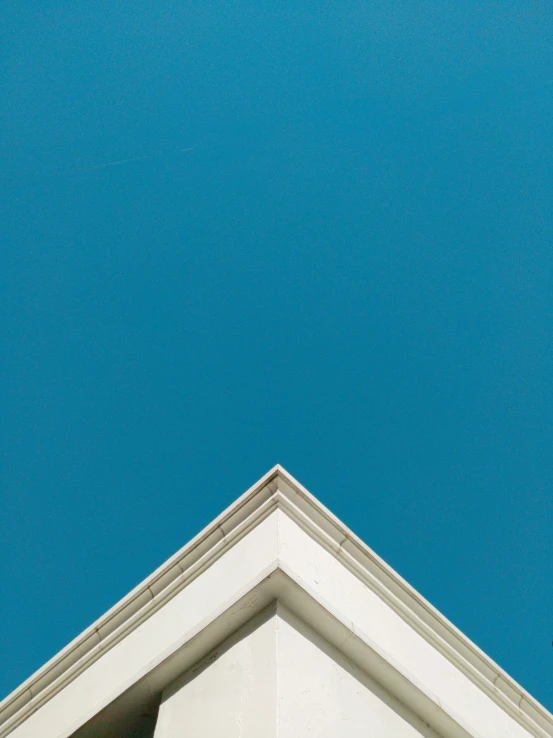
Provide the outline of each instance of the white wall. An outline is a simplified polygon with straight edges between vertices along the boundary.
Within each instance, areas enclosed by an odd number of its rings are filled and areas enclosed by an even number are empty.
[[[252,632],[250,628],[243,629],[237,642],[232,637],[181,678],[167,688],[163,694],[154,738],[276,738],[277,676],[276,655],[276,619],[274,615],[257,626]]]
[[[324,641],[312,630],[285,611],[279,610],[277,639],[278,643],[279,738],[381,738],[436,738],[436,733],[432,731],[345,657]]]
[[[237,638],[228,641],[164,692],[154,738],[273,738],[392,738],[436,738],[436,734],[307,626],[279,606],[278,612],[240,633]]]

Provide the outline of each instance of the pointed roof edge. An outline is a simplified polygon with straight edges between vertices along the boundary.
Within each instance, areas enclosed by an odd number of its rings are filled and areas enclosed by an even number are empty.
[[[277,464],[189,542],[17,688],[0,703],[0,726],[19,712],[34,712],[38,707],[34,702],[48,700],[73,678],[84,669],[93,661],[139,625],[203,571],[229,547],[277,508],[282,508],[308,533],[336,557],[367,586],[375,592],[407,622],[479,687],[492,699],[516,718],[526,716],[553,735],[553,716],[547,710],[416,591],[282,467]]]

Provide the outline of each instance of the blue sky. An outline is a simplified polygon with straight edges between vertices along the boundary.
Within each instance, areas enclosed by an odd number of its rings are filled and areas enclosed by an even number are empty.
[[[553,19],[549,3],[348,0],[341,2],[97,2],[6,2],[0,8],[0,312],[1,592],[0,694],[9,692],[189,539],[276,462],[281,463],[449,618],[547,707],[553,710],[553,389],[552,385],[553,169]]]

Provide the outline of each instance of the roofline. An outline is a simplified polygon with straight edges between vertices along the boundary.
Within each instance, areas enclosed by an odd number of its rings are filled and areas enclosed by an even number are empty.
[[[145,620],[195,578],[230,546],[277,508],[283,509],[308,533],[332,553],[367,586],[373,590],[408,623],[486,693],[495,702],[535,736],[540,736],[533,723],[553,736],[553,716],[525,690],[416,591],[287,472],[277,464],[194,538],[10,694],[0,704],[0,727],[18,713],[19,724],[110,648]]]

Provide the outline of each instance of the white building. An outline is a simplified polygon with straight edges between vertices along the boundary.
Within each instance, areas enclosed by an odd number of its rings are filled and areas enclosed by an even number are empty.
[[[25,738],[385,738],[544,738],[553,736],[553,717],[405,582],[281,467],[275,467],[208,527],[0,704],[0,737]]]

